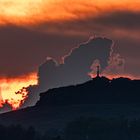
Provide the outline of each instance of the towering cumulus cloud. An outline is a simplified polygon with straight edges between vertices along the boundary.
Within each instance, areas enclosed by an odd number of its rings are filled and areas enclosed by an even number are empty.
[[[30,96],[26,101],[25,106],[32,105],[39,99],[39,93],[45,91],[50,88],[60,87],[61,86],[66,86],[81,83],[86,81],[90,79],[91,78],[87,75],[91,70],[91,66],[94,62],[95,60],[99,60],[101,66],[101,70],[104,70],[108,65],[112,49],[112,41],[106,38],[101,38],[97,37],[99,38],[92,38],[87,42],[82,44],[78,47],[73,49],[72,50],[69,54],[64,57],[63,58],[63,63],[60,64],[53,59],[47,59],[45,63],[44,63],[39,67],[38,76],[38,86],[33,86],[28,88],[29,92],[30,92],[29,96]]]

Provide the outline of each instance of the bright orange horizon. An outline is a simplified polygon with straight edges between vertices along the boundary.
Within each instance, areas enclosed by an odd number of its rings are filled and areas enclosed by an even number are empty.
[[[0,104],[1,108],[5,103],[7,103],[11,106],[13,110],[18,109],[24,102],[28,96],[28,92],[25,89],[21,90],[23,91],[20,90],[24,87],[28,87],[30,85],[36,85],[37,83],[37,77],[36,73],[35,73],[25,76],[14,78],[1,78],[0,81]],[[21,91],[21,92],[18,93],[20,94],[17,94],[18,91]]]

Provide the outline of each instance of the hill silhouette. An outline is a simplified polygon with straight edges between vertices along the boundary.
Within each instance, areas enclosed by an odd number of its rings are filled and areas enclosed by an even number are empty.
[[[111,80],[105,77],[97,77],[87,82],[86,83],[73,86],[51,89],[46,92],[41,94],[40,97],[41,95],[40,101],[38,101],[37,106],[47,107],[48,106],[70,105],[79,104],[105,104],[103,103],[110,104],[120,104],[129,103],[127,104],[136,103],[140,103],[140,81],[138,80],[133,80],[126,78],[119,78]]]
[[[100,116],[101,118],[112,117],[123,117],[121,116],[130,117],[140,117],[140,80],[133,80],[126,78],[119,78],[111,80],[105,77],[97,77],[82,84],[65,87],[62,87],[48,90],[48,91],[40,94],[40,101],[37,102],[36,106],[16,111],[7,113],[0,115],[0,124],[6,125],[17,124],[23,125],[25,127],[34,126],[37,130],[41,131],[49,131],[53,132],[53,136],[59,132],[60,133],[66,126],[70,122],[80,117],[91,117]]]

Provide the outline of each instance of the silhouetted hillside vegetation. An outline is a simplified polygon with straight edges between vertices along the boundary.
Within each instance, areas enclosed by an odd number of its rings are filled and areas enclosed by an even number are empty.
[[[30,127],[26,129],[19,125],[12,125],[5,127],[7,126],[1,125],[0,126],[0,139],[5,140],[62,140],[60,136],[59,135],[55,137],[56,136],[52,137],[50,137],[46,134],[48,133],[41,134],[36,131],[35,130],[33,127]]]
[[[107,119],[95,118],[80,118],[68,124],[65,130],[65,140],[139,140],[140,136],[140,120],[134,120],[136,119],[130,120],[123,118]]]
[[[132,119],[128,120],[128,119],[122,117],[118,118],[104,118],[96,117],[86,118],[82,117],[77,119],[76,119],[68,123],[64,129],[62,135],[61,133],[56,136],[55,135],[50,136],[51,130],[41,134],[42,133],[37,132],[33,127],[26,128],[26,129],[19,125],[12,125],[5,127],[7,126],[0,125],[0,138],[3,140],[51,140],[139,140],[140,136],[140,119]]]

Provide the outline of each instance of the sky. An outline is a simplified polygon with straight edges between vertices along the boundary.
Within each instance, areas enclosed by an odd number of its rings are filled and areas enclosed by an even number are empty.
[[[109,0],[92,0],[88,1],[82,0],[72,0],[68,1],[64,0],[0,0],[0,70],[1,92],[1,98],[6,102],[7,99],[11,101],[14,100],[11,98],[17,99],[19,95],[15,94],[15,93],[24,86],[27,86],[31,84],[37,84],[37,78],[36,74],[39,66],[45,61],[47,57],[52,57],[61,63],[62,59],[61,58],[68,53],[71,49],[75,47],[79,44],[88,40],[92,36],[103,36],[113,40],[114,44],[114,52],[123,58],[125,63],[123,71],[119,72],[111,73],[109,74],[118,75],[129,75],[130,77],[139,78],[140,76],[140,54],[140,6],[140,0],[131,1],[133,0],[123,0],[119,1]],[[19,104],[20,100],[16,103]],[[16,86],[14,85],[16,81]]]

